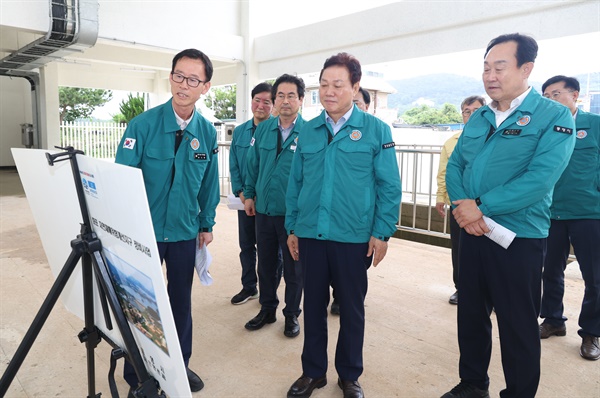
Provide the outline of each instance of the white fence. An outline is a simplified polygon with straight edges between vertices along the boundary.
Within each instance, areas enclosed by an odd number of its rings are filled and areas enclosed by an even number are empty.
[[[402,180],[403,192],[403,203],[412,204],[412,227],[398,227],[428,234],[440,235],[432,230],[432,219],[436,198],[437,183],[436,178],[441,146],[437,145],[397,145],[396,151]],[[63,147],[70,146],[83,151],[87,156],[106,159],[114,159],[118,145],[126,128],[125,124],[118,124],[107,122],[86,122],[82,123],[64,123],[60,126],[61,130],[61,143]],[[222,197],[232,192],[229,169],[229,158],[230,142],[222,141],[219,145],[219,172],[220,190]],[[417,206],[422,206],[428,209],[426,226],[419,229],[416,225],[417,213]],[[442,236],[448,237],[445,226],[442,232]],[[218,134],[223,126],[216,126]]]
[[[76,149],[83,151],[86,155],[94,158],[111,159],[115,158],[118,145],[128,124],[119,124],[112,122],[64,122],[60,125],[61,143],[62,147],[70,146]],[[219,138],[221,135],[223,126],[215,126]]]
[[[69,146],[82,151],[88,156],[96,158],[110,159],[114,159],[118,145],[127,126],[126,124],[119,124],[111,122],[64,122],[60,125],[61,139],[61,146],[65,147]]]

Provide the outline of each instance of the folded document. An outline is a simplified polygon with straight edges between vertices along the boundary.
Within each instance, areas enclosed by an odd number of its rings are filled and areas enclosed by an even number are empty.
[[[504,248],[507,249],[512,242],[516,235],[514,232],[497,223],[491,219],[483,215],[483,219],[487,226],[490,231],[484,235]]]

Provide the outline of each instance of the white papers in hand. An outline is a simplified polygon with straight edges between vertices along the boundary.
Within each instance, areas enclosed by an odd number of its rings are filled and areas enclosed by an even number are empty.
[[[230,193],[227,197],[227,201],[228,201],[227,207],[230,209],[237,210],[244,210],[244,204],[242,203],[240,198]]]
[[[512,242],[516,235],[514,232],[497,223],[491,219],[483,215],[483,219],[487,226],[490,231],[484,235],[490,239],[504,248],[507,249]]]
[[[210,253],[207,248],[206,244],[203,244],[202,248],[198,248],[198,240],[197,238],[196,248],[195,267],[201,283],[202,285],[207,286],[212,285],[213,279],[208,270],[212,261],[212,257]]]

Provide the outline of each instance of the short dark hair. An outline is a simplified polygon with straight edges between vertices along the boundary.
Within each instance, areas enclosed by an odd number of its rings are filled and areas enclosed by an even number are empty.
[[[367,107],[370,105],[371,101],[370,95],[368,91],[361,87],[359,87],[359,91],[361,94],[363,98],[363,100],[367,106]]]
[[[542,94],[548,86],[560,82],[564,82],[564,87],[571,90],[580,92],[580,86],[579,82],[576,78],[572,77],[568,77],[563,75],[557,75],[547,80],[542,86]]]
[[[362,76],[361,65],[357,58],[345,52],[343,52],[332,56],[326,60],[322,69],[320,73],[319,80],[320,81],[322,77],[324,70],[332,66],[341,66],[346,67],[349,72],[350,76],[350,81],[352,85],[360,81]]]
[[[172,62],[172,66],[171,73],[173,73],[175,69],[176,65],[179,60],[183,58],[187,58],[201,60],[204,65],[206,82],[211,81],[213,74],[213,66],[211,61],[208,56],[199,50],[193,48],[184,50],[175,55]]]
[[[270,83],[266,82],[262,82],[255,86],[251,92],[251,98],[253,98],[258,94],[265,92],[271,93],[272,91],[272,86]]]
[[[512,33],[499,36],[491,40],[488,45],[485,52],[484,57],[485,58],[492,47],[505,42],[514,41],[517,45],[517,53],[515,54],[517,61],[517,66],[519,67],[528,62],[534,62],[537,56],[538,48],[537,42],[532,37],[516,33]]]
[[[297,88],[299,98],[304,98],[305,90],[305,85],[303,79],[289,74],[284,74],[277,78],[273,85],[272,90],[272,100],[274,101],[277,94],[278,86],[282,83],[288,83],[295,84]]]
[[[486,105],[486,101],[484,97],[475,95],[474,96],[470,96],[464,99],[460,105],[461,111],[464,106],[468,106],[472,104],[477,101],[478,102],[479,102],[484,106]]]

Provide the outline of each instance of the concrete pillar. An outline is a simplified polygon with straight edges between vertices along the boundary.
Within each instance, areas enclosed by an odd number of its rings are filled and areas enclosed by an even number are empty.
[[[46,65],[40,69],[40,105],[39,109],[40,119],[40,148],[45,149],[52,149],[56,146],[61,146],[60,131],[59,104],[58,69],[57,63],[53,62]]]

